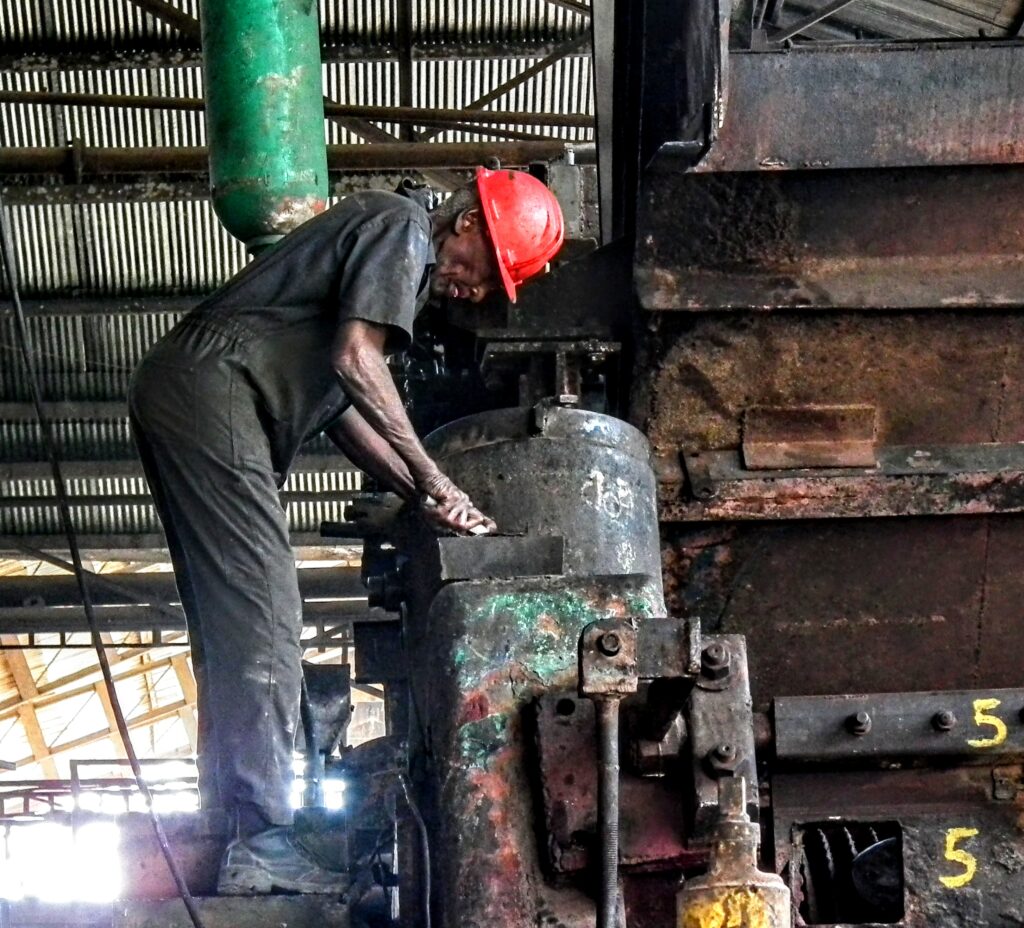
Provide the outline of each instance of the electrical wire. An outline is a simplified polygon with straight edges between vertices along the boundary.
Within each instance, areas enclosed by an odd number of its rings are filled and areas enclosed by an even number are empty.
[[[11,293],[17,337],[43,441],[51,468],[60,515],[91,636],[115,720],[116,726],[138,789],[146,803],[157,839],[179,894],[187,910],[194,928],[204,928],[196,903],[172,854],[163,825],[153,803],[153,795],[144,778],[119,701],[110,667],[93,608],[75,528],[72,521],[68,497],[52,432],[44,410],[40,385],[35,365],[32,343],[20,297],[18,276],[11,233],[2,197],[0,197],[0,247]]]

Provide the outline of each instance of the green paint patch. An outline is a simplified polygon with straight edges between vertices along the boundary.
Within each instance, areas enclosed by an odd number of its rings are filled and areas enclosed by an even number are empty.
[[[626,598],[626,603],[629,615],[634,616],[651,616],[653,613],[653,608],[650,602],[640,596],[632,595]]]
[[[484,767],[492,755],[507,744],[508,719],[502,715],[494,715],[468,723],[460,727],[458,733],[458,749],[460,759],[469,766]]]

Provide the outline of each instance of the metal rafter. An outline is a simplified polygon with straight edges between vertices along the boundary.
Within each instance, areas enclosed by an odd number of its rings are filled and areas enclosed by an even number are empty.
[[[590,41],[590,32],[584,32],[561,44],[548,55],[533,65],[525,69],[519,74],[468,104],[464,109],[473,110],[481,109],[565,58],[587,47]],[[418,136],[419,141],[424,142],[442,133],[442,129],[433,129]]]
[[[438,123],[462,124],[466,123],[503,124],[568,128],[586,128],[594,126],[592,117],[575,114],[536,114],[512,111],[482,111],[478,109],[436,108],[420,108],[404,104],[398,107],[355,105],[325,103],[325,115],[410,124]],[[76,93],[0,90],[0,103],[64,106],[74,107],[81,106],[121,107],[145,109],[199,111],[205,109],[205,101],[201,98],[116,94]],[[481,131],[476,127],[471,131]]]
[[[183,12],[165,0],[127,0],[127,2],[141,9],[176,30],[187,38],[199,41],[201,36],[201,29],[199,20]]]
[[[432,144],[424,142],[416,143],[387,142],[371,145],[327,145],[328,165],[331,170],[408,170],[474,168],[492,155],[511,165],[524,165],[535,161],[559,158],[571,143],[558,139],[543,140]],[[0,149],[0,175],[66,174],[69,170],[81,178],[125,174],[205,174],[208,170],[207,147],[128,148],[117,149],[97,147]]]
[[[833,0],[820,8],[803,17],[780,32],[772,34],[769,38],[769,42],[773,44],[780,44],[798,35],[807,29],[819,23],[853,3],[856,0]]]
[[[549,4],[563,8],[582,16],[590,17],[591,13],[591,7],[579,0],[546,0]]]

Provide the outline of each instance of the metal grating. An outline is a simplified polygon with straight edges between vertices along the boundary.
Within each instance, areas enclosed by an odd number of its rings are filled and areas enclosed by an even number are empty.
[[[175,201],[60,204],[6,204],[14,238],[22,292],[25,297],[65,295],[197,294],[212,291],[246,264],[245,247],[221,226],[208,199]],[[4,295],[9,293],[5,273],[2,282]]]
[[[77,531],[85,535],[145,535],[160,534],[161,528],[143,476],[122,477],[72,477],[66,479],[73,520]],[[317,533],[322,521],[343,521],[345,503],[338,494],[359,491],[362,475],[349,469],[339,455],[339,468],[335,470],[291,474],[285,484],[284,492],[304,493],[324,497],[313,501],[301,500],[287,503],[289,529],[296,533]],[[55,498],[54,484],[50,478],[14,480],[0,480],[0,534],[64,536],[57,504],[43,501]],[[104,498],[102,503],[75,503],[75,497]],[[25,505],[18,505],[18,499],[26,499]]]
[[[5,0],[0,6],[0,37],[7,43],[39,42],[43,40],[74,40],[81,43],[118,45],[133,44],[152,47],[178,40],[176,31],[127,0]],[[413,0],[413,21],[427,41],[440,35],[455,36],[467,41],[507,41],[538,36],[551,39],[587,24],[587,17],[542,0]],[[383,44],[393,39],[396,21],[396,3],[405,0],[320,0],[321,33],[325,41]],[[199,0],[170,0],[170,4],[197,19]]]
[[[444,108],[463,108],[525,71],[540,59],[527,58],[456,61],[419,61],[414,64],[414,94],[419,106]],[[590,56],[573,56],[560,60],[487,105],[485,109],[536,113],[593,114]],[[592,141],[593,129],[532,127],[526,126],[526,130],[544,136],[562,138],[572,141]],[[437,141],[468,141],[478,137],[475,133],[449,130],[438,136]],[[509,129],[520,129],[524,127],[504,126]]]
[[[86,314],[56,313],[31,315],[28,320],[29,333],[32,340],[44,399],[50,401],[123,401],[126,396],[128,377],[146,350],[179,319],[181,314],[172,312],[104,313],[95,312]],[[31,396],[18,352],[12,315],[0,316],[0,346],[4,362],[0,367],[0,395],[8,402],[29,402]]]
[[[127,0],[7,0],[0,7],[0,35],[7,41],[18,42],[39,41],[44,39],[117,44],[168,38],[175,34],[174,30]],[[198,0],[170,0],[171,4],[194,16],[198,15]]]

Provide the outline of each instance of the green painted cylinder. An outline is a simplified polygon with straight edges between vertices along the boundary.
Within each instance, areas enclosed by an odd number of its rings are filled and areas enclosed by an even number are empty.
[[[261,249],[325,208],[328,185],[320,56],[317,0],[201,0],[201,14],[206,112],[211,185],[215,211],[226,228],[252,251]]]

